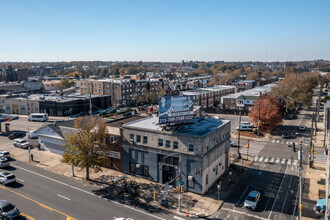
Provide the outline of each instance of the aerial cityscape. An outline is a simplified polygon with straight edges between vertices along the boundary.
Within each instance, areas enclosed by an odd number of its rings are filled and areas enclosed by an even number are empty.
[[[206,0],[202,1],[134,1],[130,0],[68,1],[0,1],[0,168],[0,219],[55,220],[175,220],[198,219],[221,220],[257,220],[330,219],[330,123],[330,2],[325,0],[315,1]]]

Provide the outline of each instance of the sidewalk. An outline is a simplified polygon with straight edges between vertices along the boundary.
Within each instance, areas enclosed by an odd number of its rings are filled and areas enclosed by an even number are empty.
[[[303,219],[318,219],[324,217],[316,215],[313,208],[319,198],[320,199],[325,198],[326,190],[326,165],[325,161],[323,162],[314,162],[312,169],[308,165],[305,171],[304,181],[303,196],[302,200],[303,208],[302,215],[303,213]],[[318,127],[318,133],[317,131],[314,141],[313,139],[313,144],[316,152],[315,156],[323,157],[324,147],[323,148],[324,134],[324,128],[323,123],[324,122],[320,121],[317,123]]]

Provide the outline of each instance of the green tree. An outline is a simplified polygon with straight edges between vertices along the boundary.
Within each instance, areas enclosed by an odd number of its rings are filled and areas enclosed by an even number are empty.
[[[106,145],[104,140],[107,136],[107,127],[105,121],[101,118],[97,118],[88,116],[78,118],[75,122],[76,133],[72,133],[66,137],[66,145],[65,143],[66,150],[63,155],[61,162],[70,164],[70,165],[79,167],[82,170],[86,169],[86,180],[89,180],[90,168],[95,172],[101,171],[101,167],[106,165],[107,161],[107,158],[99,153],[105,150],[108,150],[108,146]]]
[[[60,81],[60,83],[58,87],[61,89],[64,89],[69,88],[74,85],[75,85],[75,82],[67,78],[62,78]]]

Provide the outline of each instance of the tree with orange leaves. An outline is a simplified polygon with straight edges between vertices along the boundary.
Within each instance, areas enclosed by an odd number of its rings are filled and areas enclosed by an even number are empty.
[[[257,124],[258,123],[259,115],[259,110],[260,112],[260,122],[259,126],[260,130],[271,130],[277,127],[282,121],[282,114],[280,110],[280,106],[277,99],[270,95],[262,95],[256,100],[254,106],[253,106],[249,115],[253,122]]]

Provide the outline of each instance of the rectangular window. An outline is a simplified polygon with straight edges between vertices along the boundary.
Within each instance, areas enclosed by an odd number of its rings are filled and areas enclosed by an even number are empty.
[[[206,174],[206,185],[208,185],[208,174]]]
[[[162,155],[158,155],[158,162],[164,162],[164,156]]]
[[[137,143],[141,142],[141,136],[140,135],[136,135],[136,141]]]
[[[130,162],[129,165],[129,172],[132,173],[136,173],[136,163]]]
[[[188,150],[189,152],[193,152],[194,150],[194,145],[193,144],[189,144],[188,146]]]
[[[130,141],[134,141],[134,134],[130,134]]]
[[[179,164],[179,159],[175,157],[173,157],[173,165],[174,165],[178,166]]]
[[[160,139],[159,137],[158,141],[158,145],[159,147],[163,147],[163,139]]]
[[[141,174],[142,175],[148,177],[149,175],[149,167],[144,165],[143,167],[142,165]]]
[[[143,136],[143,144],[147,144],[148,142],[148,137],[147,136]]]
[[[166,141],[166,148],[170,148],[171,146],[171,141],[167,140]]]
[[[115,136],[110,136],[110,143],[115,144],[113,143],[117,143],[117,137]]]
[[[179,142],[175,141],[173,143],[173,149],[178,149],[178,143]]]

